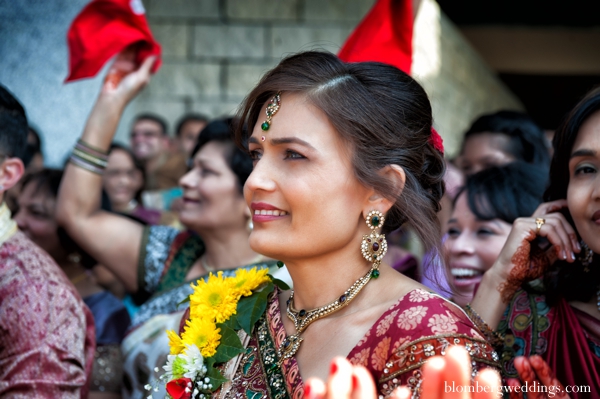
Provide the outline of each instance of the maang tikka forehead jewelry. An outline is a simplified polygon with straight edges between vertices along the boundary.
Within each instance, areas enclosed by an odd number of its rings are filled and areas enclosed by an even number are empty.
[[[276,114],[280,107],[281,103],[281,92],[278,92],[271,100],[268,104],[266,108],[266,119],[261,125],[261,130],[265,131],[269,130],[273,116]],[[265,141],[265,135],[261,136],[261,141]]]
[[[382,228],[385,221],[385,216],[379,211],[373,210],[369,212],[366,218],[366,224],[371,229],[371,233],[368,235],[363,235],[363,239],[361,243],[361,251],[364,258],[373,264],[371,274],[371,278],[378,278],[380,274],[379,267],[383,258],[387,251],[388,246],[384,235],[378,233],[374,230]]]

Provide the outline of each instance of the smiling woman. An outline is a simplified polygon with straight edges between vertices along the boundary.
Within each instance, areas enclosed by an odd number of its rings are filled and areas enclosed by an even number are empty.
[[[571,398],[600,397],[600,260],[598,256],[600,251],[600,101],[600,89],[589,93],[570,113],[557,131],[553,141],[554,151],[550,172],[550,182],[544,198],[549,201],[538,208],[532,217],[517,219],[503,249],[491,269],[485,275],[471,305],[489,325],[505,337],[502,350],[503,372],[508,377],[523,376],[523,359],[515,360],[515,356],[538,355],[547,362],[551,371],[563,385],[586,386],[585,392],[571,392]],[[543,253],[539,237],[544,237],[552,244],[550,249]],[[531,370],[525,369],[525,375],[532,375]],[[540,358],[531,357],[532,363]]]
[[[143,386],[157,378],[154,368],[162,365],[169,352],[166,330],[178,326],[183,308],[179,311],[178,305],[192,292],[190,282],[208,278],[209,272],[218,270],[227,275],[233,274],[240,267],[252,267],[276,269],[275,262],[253,252],[248,243],[250,215],[242,194],[242,187],[252,167],[252,162],[246,153],[236,148],[232,138],[231,120],[214,121],[205,128],[192,155],[192,167],[181,180],[185,201],[181,214],[181,220],[187,230],[182,232],[167,226],[145,226],[129,218],[100,210],[101,178],[110,179],[116,169],[127,178],[131,168],[122,164],[118,169],[107,154],[121,115],[126,105],[147,82],[153,59],[148,59],[140,68],[130,73],[115,87],[111,82],[105,82],[89,117],[83,134],[65,171],[57,203],[57,219],[85,250],[114,273],[141,306],[133,318],[121,347],[124,358],[124,396],[128,398],[142,398],[148,395]],[[131,54],[126,51],[119,55],[113,69],[123,67],[125,72],[133,70]]]
[[[472,300],[476,287],[481,281],[483,275],[495,262],[511,230],[512,224],[517,218],[531,215],[541,202],[547,178],[545,169],[519,162],[500,167],[492,167],[468,177],[465,185],[456,198],[451,218],[446,227],[447,237],[444,244],[444,253],[447,267],[452,278],[454,293],[453,300],[463,307]]]

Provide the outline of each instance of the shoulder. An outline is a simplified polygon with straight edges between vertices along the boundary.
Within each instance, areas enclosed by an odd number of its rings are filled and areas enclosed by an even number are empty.
[[[364,365],[371,371],[378,382],[382,392],[386,392],[401,384],[415,385],[418,381],[419,370],[429,357],[439,355],[443,356],[447,348],[452,345],[465,346],[469,351],[473,361],[483,364],[497,366],[497,356],[461,308],[438,295],[418,288],[406,294],[384,313],[352,352],[351,362]]]

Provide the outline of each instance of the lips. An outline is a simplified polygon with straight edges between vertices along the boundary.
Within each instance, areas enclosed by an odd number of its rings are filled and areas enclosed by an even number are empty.
[[[600,210],[597,210],[592,216],[592,221],[596,223],[596,224],[600,224]]]
[[[253,222],[264,222],[281,219],[281,218],[290,215],[287,211],[282,210],[270,204],[266,203],[259,202],[255,203],[253,202],[250,206],[253,212],[253,217],[252,215]]]
[[[463,265],[450,265],[450,274],[452,275],[454,283],[457,287],[461,287],[470,286],[481,282],[483,274],[483,271],[469,266]]]

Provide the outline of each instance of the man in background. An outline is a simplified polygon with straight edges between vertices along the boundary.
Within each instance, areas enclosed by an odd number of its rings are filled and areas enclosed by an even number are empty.
[[[51,257],[19,231],[4,201],[5,192],[19,182],[25,169],[22,159],[26,149],[28,129],[24,107],[0,84],[0,398],[86,398],[95,350],[94,323],[91,313],[81,299],[73,285]]]
[[[187,171],[186,157],[181,154],[175,154],[171,151],[170,140],[166,123],[161,117],[151,114],[143,114],[137,116],[132,127],[130,139],[131,148],[136,157],[144,166],[146,178],[145,190],[153,191],[170,189],[179,186],[179,180]]]
[[[190,114],[186,114],[178,121],[175,137],[175,148],[181,153],[185,155],[188,160],[197,142],[198,137],[208,122],[208,119],[205,115],[191,113]]]

